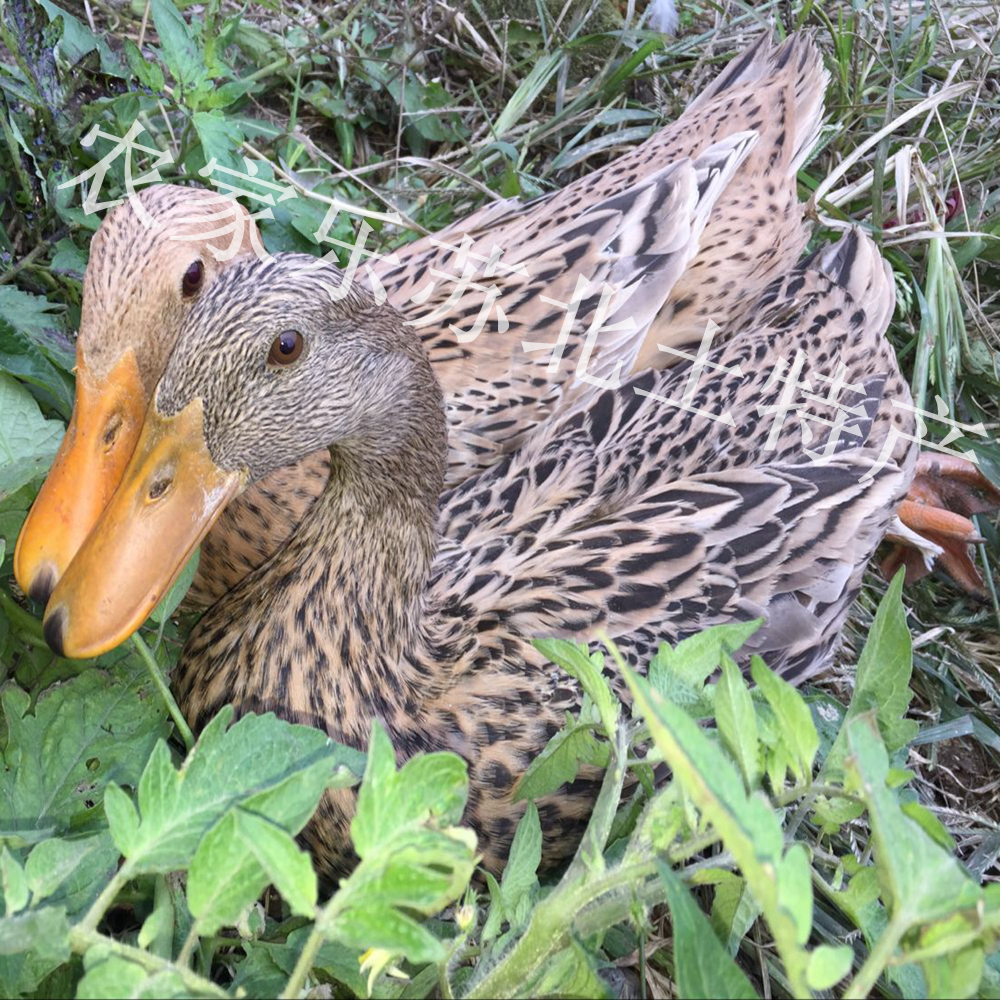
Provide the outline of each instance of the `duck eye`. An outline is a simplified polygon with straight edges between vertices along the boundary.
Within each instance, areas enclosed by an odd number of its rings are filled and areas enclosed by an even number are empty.
[[[298,331],[288,330],[278,335],[272,343],[268,358],[268,364],[287,365],[300,358],[304,345],[304,339]]]
[[[182,280],[182,292],[185,297],[191,297],[198,292],[202,284],[204,276],[204,266],[201,260],[197,260],[190,264],[185,273]]]

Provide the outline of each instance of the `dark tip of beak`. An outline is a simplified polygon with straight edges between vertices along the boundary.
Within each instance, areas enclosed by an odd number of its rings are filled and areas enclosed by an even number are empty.
[[[60,606],[45,618],[43,629],[44,636],[49,646],[56,655],[65,656],[63,639],[67,618],[67,613],[64,607]]]
[[[55,569],[50,564],[46,563],[39,568],[28,590],[28,595],[32,600],[43,606],[47,604],[55,587],[57,581]]]

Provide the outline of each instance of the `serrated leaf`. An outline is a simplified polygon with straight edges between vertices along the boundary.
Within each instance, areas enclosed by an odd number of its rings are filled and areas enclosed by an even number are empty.
[[[713,927],[729,955],[735,957],[741,942],[760,913],[760,909],[748,887],[746,880],[730,873],[726,873],[727,877],[723,878],[716,886],[711,911],[711,920]]]
[[[357,754],[332,742],[320,730],[288,723],[270,715],[246,715],[231,727],[232,707],[226,707],[208,724],[179,772],[173,766],[165,743],[159,743],[151,755],[138,787],[139,828],[129,837],[131,850],[127,856],[131,872],[163,873],[187,866],[206,831],[234,806],[254,801],[268,801],[269,818],[292,834],[298,833],[312,814],[331,777],[341,764],[355,762]],[[266,799],[266,793],[278,788],[282,794]]]
[[[812,780],[812,768],[819,745],[819,738],[812,715],[800,692],[769,669],[760,657],[754,656],[751,662],[751,675],[774,712],[778,723],[782,742],[787,749],[789,762],[800,783]]]
[[[72,409],[73,397],[71,380],[53,364],[28,337],[0,319],[0,370],[45,390],[49,395],[49,401],[54,403],[64,418],[68,419]]]
[[[760,777],[756,710],[742,673],[728,654],[721,655],[722,675],[718,683],[715,701],[717,727],[724,743],[733,755],[741,769],[748,791],[756,787]]]
[[[60,421],[44,419],[37,403],[28,391],[9,375],[0,373],[0,501],[49,469],[65,429]]]
[[[105,812],[108,820],[110,832],[119,851],[126,856],[134,852],[139,825],[138,813],[130,797],[119,786],[111,784],[106,788],[104,799]]]
[[[748,622],[725,624],[710,627],[679,642],[675,648],[666,643],[661,644],[649,667],[649,680],[655,691],[660,689],[660,684],[668,684],[667,677],[671,675],[676,681],[697,692],[721,664],[723,655],[736,653],[760,627],[761,619]]]
[[[4,911],[5,916],[11,916],[21,910],[27,905],[29,897],[29,885],[23,868],[19,862],[4,845],[0,850],[0,887],[3,891]]]
[[[164,61],[176,81],[186,90],[190,90],[206,80],[207,74],[198,50],[193,32],[171,0],[150,0],[150,10],[157,32]]]
[[[191,119],[200,141],[206,164],[215,159],[220,166],[243,173],[246,169],[239,151],[245,136],[238,125],[219,110],[196,112]]]
[[[657,861],[657,867],[667,892],[674,946],[675,978],[678,998],[716,997],[721,998],[756,998],[757,994],[747,978],[720,943],[706,917],[678,878],[665,863]]]
[[[538,886],[537,871],[541,861],[542,847],[542,835],[538,811],[535,805],[532,801],[528,806],[516,829],[507,863],[501,879],[500,890],[504,910],[507,915],[513,914],[521,899],[530,894]]]
[[[0,918],[0,955],[13,955],[30,951],[43,958],[51,958],[63,961],[69,957],[68,926],[65,909],[53,906],[45,906],[38,909],[25,910],[15,915]]]
[[[975,908],[982,897],[982,891],[965,873],[960,864],[903,813],[896,796],[885,784],[889,769],[887,752],[879,736],[874,712],[854,717],[848,724],[848,744],[850,755],[844,762],[853,786],[865,801],[869,809],[875,860],[884,899],[892,917],[908,926],[934,921],[961,909]]]
[[[76,994],[77,1000],[144,1000],[172,1000],[192,995],[179,976],[173,972],[151,973],[138,964],[117,956],[107,954],[106,950],[94,947],[85,958],[85,973],[78,984]]]
[[[39,695],[32,708],[29,694],[9,683],[0,693],[8,730],[0,771],[0,806],[7,828],[28,831],[52,828],[62,833],[100,807],[108,781],[134,786],[156,740],[170,732],[166,711],[143,666],[127,661],[112,671],[91,668],[66,682],[48,688]]]
[[[890,584],[878,608],[858,663],[853,693],[842,728],[822,769],[822,775],[837,775],[841,771],[847,750],[847,733],[851,720],[870,709],[875,711],[880,733],[890,754],[906,745],[920,731],[917,722],[905,718],[912,696],[909,684],[912,673],[912,645],[902,602],[903,571],[899,571]]]
[[[609,751],[607,745],[598,743],[593,734],[591,723],[569,723],[552,736],[541,753],[535,758],[517,781],[514,794],[514,801],[537,799],[556,791],[559,787],[576,779],[581,763],[602,767],[607,766]]]
[[[620,706],[603,674],[603,656],[599,653],[589,654],[586,645],[559,639],[538,639],[532,643],[541,653],[580,682],[581,686],[597,707],[605,734],[610,740],[614,739],[617,728]]]
[[[103,847],[105,840],[103,834],[75,839],[48,839],[36,845],[28,856],[25,866],[25,872],[32,895],[32,904],[36,905],[39,901],[49,897],[87,861],[89,855]]]

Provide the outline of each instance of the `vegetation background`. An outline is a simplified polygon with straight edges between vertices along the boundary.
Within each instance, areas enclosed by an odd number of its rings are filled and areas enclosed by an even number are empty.
[[[655,658],[647,682],[631,677],[634,707],[618,706],[594,661],[566,643],[545,650],[584,684],[590,698],[522,781],[528,800],[573,777],[579,760],[609,765],[604,791],[577,859],[538,880],[538,817],[529,807],[503,881],[471,881],[476,848],[459,828],[466,778],[457,758],[415,760],[397,774],[384,735],[363,756],[270,717],[215,721],[192,750],[163,685],[189,623],[176,614],[185,583],[175,588],[134,643],[93,663],[55,659],[10,572],[14,541],[72,409],[73,341],[90,238],[101,218],[82,211],[80,187],[60,187],[113,148],[106,138],[83,144],[94,125],[119,137],[138,119],[150,147],[173,153],[162,179],[200,184],[209,161],[295,188],[261,226],[268,249],[318,251],[313,235],[333,198],[404,217],[405,228],[372,222],[382,250],[443,226],[498,196],[535,196],[594,169],[676,117],[732,54],[766,31],[814,30],[832,74],[821,143],[799,177],[823,243],[850,221],[870,229],[894,268],[899,302],[890,333],[918,401],[941,396],[956,419],[985,423],[991,437],[966,440],[999,485],[1000,353],[1000,7],[995,3],[867,2],[681,3],[675,36],[651,29],[643,2],[520,0],[236,4],[227,0],[0,0],[0,748],[0,996],[301,996],[509,996],[1000,995],[998,865],[1000,853],[1000,619],[997,524],[981,517],[980,561],[991,599],[977,603],[936,577],[903,591],[872,572],[836,668],[800,695],[756,666],[751,693],[728,659],[745,630],[716,630]],[[328,783],[354,783],[365,775],[353,837],[362,864],[323,905],[310,864],[293,840]],[[105,198],[122,195],[124,162],[109,170]],[[673,779],[655,786],[649,762],[668,762]],[[351,241],[357,221],[343,214],[332,236]],[[646,763],[630,750],[653,742]]]

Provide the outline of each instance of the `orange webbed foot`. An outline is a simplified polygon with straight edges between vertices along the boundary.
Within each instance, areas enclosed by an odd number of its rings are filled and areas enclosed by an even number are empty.
[[[971,461],[955,456],[923,452],[918,459],[914,481],[898,512],[897,523],[886,537],[895,544],[882,564],[883,572],[890,577],[901,565],[906,568],[905,583],[912,583],[926,575],[936,562],[968,593],[981,597],[986,597],[985,584],[970,555],[969,545],[984,542],[970,518],[976,513],[988,513],[1000,506],[1000,490],[989,481]]]

